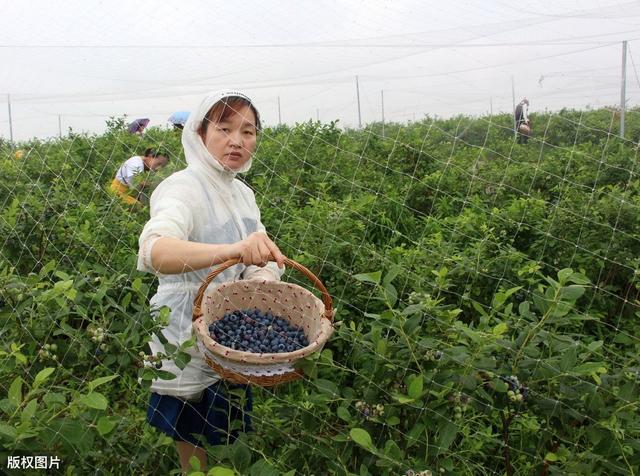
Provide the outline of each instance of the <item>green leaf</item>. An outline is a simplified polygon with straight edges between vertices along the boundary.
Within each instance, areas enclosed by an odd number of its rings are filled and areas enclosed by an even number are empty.
[[[329,364],[333,364],[333,353],[331,349],[325,348],[320,354],[320,359],[324,362],[328,363]]]
[[[201,469],[201,463],[199,459],[194,455],[190,457],[188,461],[192,469],[199,470]],[[199,473],[191,473],[191,476],[194,476]],[[203,472],[201,474],[204,476]]]
[[[590,279],[583,274],[576,272],[572,274],[568,280],[568,282],[572,282],[576,284],[583,285],[590,285],[591,283]]]
[[[27,357],[23,354],[19,352],[17,352],[13,354],[15,358],[17,363],[24,365],[25,365],[29,362],[28,361]]]
[[[379,284],[381,279],[382,273],[381,271],[376,271],[376,272],[357,274],[353,276],[354,278],[355,279],[361,282],[366,282],[374,284]]]
[[[196,336],[192,336],[191,338],[185,341],[181,344],[180,345],[179,349],[183,351],[184,351],[194,346],[196,342]]]
[[[636,341],[628,335],[622,333],[618,333],[613,340],[616,343],[627,345],[633,344]]]
[[[549,452],[545,455],[544,459],[547,461],[554,462],[558,461],[558,457],[555,453]]]
[[[583,364],[579,365],[573,369],[573,373],[580,375],[586,375],[594,373],[606,373],[607,371],[605,364],[602,362],[588,362]]]
[[[574,273],[574,271],[570,268],[565,268],[563,269],[558,271],[557,276],[560,283],[560,284],[564,284]]]
[[[49,261],[40,271],[38,276],[42,277],[48,274],[55,269],[57,265],[56,261],[52,260],[53,261]]]
[[[80,451],[89,451],[93,444],[93,432],[87,431],[87,425],[85,421],[78,419],[74,419],[70,418],[56,419],[47,426],[42,429],[41,435],[45,444],[49,447],[53,447],[61,441],[72,444]]]
[[[96,426],[98,431],[101,436],[104,436],[111,432],[117,425],[121,418],[113,416],[102,416],[98,421]]]
[[[449,421],[445,421],[439,426],[438,445],[438,455],[446,452],[454,440],[457,434],[458,429],[457,425]]]
[[[373,444],[371,437],[367,431],[361,428],[354,428],[350,430],[350,436],[354,442],[366,449],[372,452],[376,452],[376,449]]]
[[[394,285],[390,283],[383,284],[384,298],[386,301],[388,306],[391,307],[395,306],[397,299],[397,291]]]
[[[14,427],[1,422],[0,423],[0,435],[4,435],[6,437],[12,442],[14,442],[16,437],[16,430]]]
[[[162,380],[171,380],[176,379],[176,375],[168,371],[160,370],[155,370],[154,372],[156,376]]]
[[[58,270],[53,274],[57,277],[63,280],[70,280],[70,276],[66,273],[62,271]]]
[[[191,359],[191,355],[185,352],[179,351],[175,357],[174,360],[175,365],[182,370],[183,370],[190,361]]]
[[[284,474],[280,471],[276,470],[266,459],[260,459],[249,468],[247,472],[243,472],[248,476],[284,476],[288,475],[291,476],[295,476],[296,471],[295,469]]]
[[[37,399],[32,399],[34,400],[30,400],[28,404],[27,404],[22,412],[21,416],[21,420],[24,422],[30,421],[32,419],[36,412],[37,408]]]
[[[91,393],[81,396],[78,400],[78,402],[91,408],[100,410],[104,410],[107,408],[108,402],[107,398],[99,392],[89,392]]]
[[[420,314],[416,314],[406,320],[402,327],[407,335],[412,335],[420,326],[422,322],[423,318],[421,312]]]
[[[37,388],[48,379],[48,378],[55,370],[55,368],[51,367],[50,368],[46,368],[40,371],[36,376],[34,380],[32,388],[35,389]]]
[[[386,420],[386,424],[389,426],[395,426],[399,424],[400,422],[400,420],[398,416],[392,415],[394,416],[389,416]]]
[[[0,412],[4,412],[5,414],[9,414],[13,413],[16,409],[16,405],[9,400],[8,398],[3,398],[5,399],[0,399]]]
[[[492,333],[497,336],[502,336],[508,329],[508,327],[506,323],[500,323],[494,327]]]
[[[73,301],[76,299],[77,295],[77,290],[73,288],[70,288],[64,292],[65,297],[71,301]]]
[[[472,301],[472,305],[477,312],[482,316],[487,317],[488,315],[486,311],[482,305],[475,301]]]
[[[421,312],[423,308],[423,304],[411,304],[403,309],[401,312],[401,315],[406,316]]]
[[[567,372],[573,369],[577,361],[577,349],[575,345],[573,345],[568,348],[564,350],[564,353],[560,362],[560,371]]]
[[[312,379],[316,377],[318,373],[318,366],[316,362],[310,357],[300,359],[295,363],[294,368],[301,369],[308,377]]]
[[[178,347],[175,345],[167,342],[167,343],[164,344],[164,349],[167,354],[172,354],[177,351]]]
[[[139,292],[140,292],[142,285],[142,281],[140,278],[136,278],[132,283],[132,285],[131,286],[134,291]]]
[[[116,374],[114,375],[113,375],[102,377],[97,378],[90,382],[89,382],[88,386],[91,391],[103,384],[113,380],[119,376]]]
[[[403,268],[397,265],[393,265],[389,270],[385,276],[383,281],[383,285],[386,285],[391,283],[398,275],[404,271]]]
[[[407,449],[413,446],[419,442],[423,442],[424,440],[421,435],[425,429],[425,425],[422,423],[416,423],[409,431],[406,436],[406,447]]]
[[[156,378],[156,374],[155,373],[151,368],[147,367],[144,367],[138,370],[138,377],[142,380],[148,381],[152,380]]]
[[[513,294],[523,288],[521,286],[517,286],[509,289],[509,290],[502,292],[497,292],[494,296],[492,302],[492,308],[497,310],[501,309],[504,304],[509,297]]]
[[[217,466],[212,468],[208,471],[207,476],[236,476],[236,472],[233,470],[225,467],[219,466]]]
[[[423,379],[422,375],[417,375],[408,386],[408,396],[413,399],[417,399],[422,395],[423,389]]]
[[[507,392],[509,388],[508,384],[501,380],[496,378],[491,381],[491,385],[495,391],[499,392],[500,393],[505,393]]]
[[[415,401],[415,399],[399,393],[394,393],[393,392],[392,397],[393,398],[401,404],[406,404]]]
[[[382,338],[376,342],[376,354],[382,356],[386,354],[387,347],[387,343],[386,339]]]
[[[337,408],[337,416],[341,419],[347,422],[351,421],[351,416],[347,408],[341,406]]]
[[[394,440],[387,440],[385,444],[384,450],[384,454],[388,457],[396,461],[402,460],[404,456],[403,452]]]
[[[590,343],[587,347],[588,351],[593,352],[594,352],[599,349],[603,346],[603,341],[601,340],[597,341],[595,341]]]
[[[251,450],[248,448],[247,443],[241,440],[237,440],[233,445],[229,447],[230,451],[230,458],[233,465],[236,470],[243,474],[246,474],[246,470],[251,463],[252,455]]]
[[[314,383],[320,392],[329,396],[335,398],[339,396],[339,390],[336,384],[328,380],[324,379],[317,379]]]
[[[48,405],[52,406],[61,405],[66,405],[66,399],[64,394],[55,392],[48,391],[43,397],[43,401]]]
[[[22,401],[22,387],[23,381],[21,377],[16,377],[11,384],[9,388],[8,397],[9,401],[16,407],[20,405]]]
[[[580,285],[570,285],[560,288],[559,298],[562,300],[569,301],[575,301],[585,293],[585,287]]]

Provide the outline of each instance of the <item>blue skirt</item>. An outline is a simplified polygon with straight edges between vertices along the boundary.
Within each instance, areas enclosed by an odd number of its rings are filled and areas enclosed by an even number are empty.
[[[202,446],[201,440],[203,436],[210,445],[226,444],[235,440],[240,431],[247,432],[251,431],[251,420],[249,414],[252,410],[252,395],[250,386],[230,384],[223,381],[219,381],[204,390],[200,399],[187,401],[173,396],[151,393],[147,414],[148,423],[178,441],[185,441],[197,446]]]

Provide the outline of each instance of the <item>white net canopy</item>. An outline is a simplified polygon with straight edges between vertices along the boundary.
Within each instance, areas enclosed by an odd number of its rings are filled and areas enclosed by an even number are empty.
[[[285,93],[273,94],[251,170],[241,178],[254,190],[265,228],[286,256],[310,269],[326,285],[336,310],[335,332],[322,351],[297,363],[304,377],[276,387],[254,387],[251,432],[232,427],[219,446],[206,444],[211,474],[287,475],[510,474],[637,474],[640,463],[640,174],[640,109],[629,104],[621,131],[621,109],[593,103],[591,108],[574,106],[573,100],[589,101],[600,92],[612,105],[620,95],[618,71],[610,79],[603,69],[564,64],[561,71],[547,71],[533,84],[586,76],[591,82],[587,89],[558,87],[538,92],[548,100],[559,98],[573,107],[529,110],[533,133],[527,140],[515,135],[511,92],[491,98],[443,99],[452,114],[438,118],[417,101],[394,109],[389,87],[362,94],[364,124],[341,125],[338,108],[326,99],[336,97],[346,80],[326,81],[319,69],[292,79],[292,89],[309,87],[305,100],[314,120],[278,124],[275,105]],[[180,470],[174,440],[145,423],[150,380],[173,377],[149,356],[148,342],[168,318],[168,308],[154,313],[149,303],[158,285],[156,277],[136,271],[138,236],[148,217],[147,197],[162,179],[185,166],[178,128],[158,127],[161,109],[139,135],[127,130],[132,118],[111,118],[100,133],[67,131],[49,139],[0,138],[0,415],[0,465],[27,473],[45,468],[53,474],[165,474]],[[156,173],[142,172],[135,180],[146,188],[128,204],[108,188],[123,161],[151,147],[170,155],[169,166]],[[34,110],[62,97],[13,95],[13,114],[23,106]],[[382,43],[410,57],[416,41],[380,35]],[[630,42],[627,93],[637,98],[640,87],[632,62],[635,43]],[[621,18],[618,9],[574,13],[573,19]],[[324,48],[347,48],[353,53],[375,47],[370,39],[346,45],[323,43]],[[599,36],[576,38],[575,51],[602,47]],[[437,50],[466,44],[460,27]],[[310,282],[290,269],[282,279],[313,290]],[[166,347],[166,356],[184,365],[186,348]],[[244,405],[230,384],[224,383],[230,408]],[[465,67],[450,66],[438,81],[454,81]],[[182,86],[186,95],[202,90],[204,79]],[[387,101],[386,120],[366,111],[377,110],[381,98]],[[173,84],[163,84],[156,94],[170,100]],[[28,114],[11,123],[15,130],[27,128]],[[289,84],[270,75],[272,92]],[[533,17],[513,22],[513,28],[535,25]],[[67,112],[62,120],[87,119],[82,112]],[[432,38],[424,37],[420,52],[433,49]],[[500,66],[485,59],[484,68],[496,74]],[[279,59],[286,58],[285,50],[269,43]],[[619,58],[620,44],[606,46]],[[421,80],[434,80],[424,71],[415,74]],[[355,91],[354,75],[349,72],[348,87]],[[396,99],[412,91],[395,89]],[[439,95],[434,88],[421,97]]]

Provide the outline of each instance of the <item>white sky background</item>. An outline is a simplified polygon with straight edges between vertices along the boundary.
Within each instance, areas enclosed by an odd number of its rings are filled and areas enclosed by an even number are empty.
[[[516,102],[525,96],[531,100],[531,111],[619,104],[622,40],[628,40],[627,95],[630,107],[640,104],[640,1],[589,0],[521,2],[511,0],[447,1],[246,0],[242,2],[191,0],[169,2],[100,0],[32,1],[0,0],[0,136],[9,138],[7,94],[11,96],[14,139],[56,136],[60,114],[63,130],[102,132],[108,116],[149,117],[152,125],[167,125],[166,119],[173,111],[193,109],[207,91],[228,87],[244,90],[254,99],[266,125],[278,124],[277,102],[280,97],[282,121],[291,124],[319,117],[323,121],[338,119],[343,126],[358,126],[355,75],[359,77],[362,123],[381,120],[381,90],[384,90],[385,120],[403,122],[429,115],[484,114],[512,110],[511,77],[515,80]]]

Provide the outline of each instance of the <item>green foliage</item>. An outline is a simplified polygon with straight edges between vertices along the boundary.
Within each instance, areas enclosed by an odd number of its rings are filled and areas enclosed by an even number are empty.
[[[263,221],[285,254],[313,270],[331,291],[338,309],[335,335],[322,352],[300,363],[307,378],[284,386],[255,390],[254,431],[225,446],[209,448],[211,468],[194,468],[193,474],[287,474],[394,475],[429,470],[443,474],[637,474],[640,463],[640,323],[640,184],[637,171],[638,111],[629,113],[627,141],[617,139],[613,110],[533,114],[534,136],[527,146],[515,144],[510,117],[427,119],[408,125],[375,124],[362,131],[338,129],[337,124],[310,123],[264,130],[251,172],[242,178],[255,190]],[[104,136],[71,135],[65,139],[21,144],[24,156],[17,160],[8,144],[0,143],[0,165],[5,179],[0,190],[0,230],[5,238],[0,257],[0,374],[5,392],[0,400],[0,455],[59,454],[70,474],[94,473],[97,467],[118,474],[170,473],[178,466],[173,442],[144,424],[149,380],[173,377],[148,361],[146,343],[167,316],[167,308],[152,315],[148,302],[156,285],[153,277],[135,272],[138,236],[149,209],[127,207],[105,190],[122,161],[152,145],[169,150],[173,158],[167,170],[144,177],[150,191],[166,175],[185,166],[178,133],[150,128],[143,139],[126,133],[123,121],[113,118]],[[165,355],[183,366],[188,359],[187,348],[165,345]],[[288,272],[284,279],[306,285],[301,276]]]

